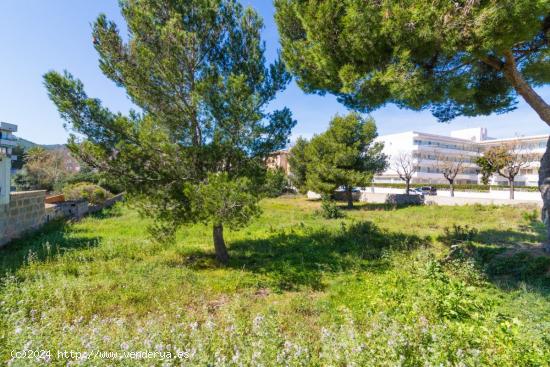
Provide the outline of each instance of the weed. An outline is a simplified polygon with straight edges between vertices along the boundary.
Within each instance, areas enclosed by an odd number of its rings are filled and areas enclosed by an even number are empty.
[[[463,226],[455,224],[451,227],[444,228],[444,234],[438,238],[442,243],[450,247],[451,246],[470,241],[473,241],[478,233],[477,229],[469,227],[468,225]]]
[[[319,213],[323,218],[328,219],[337,219],[345,217],[342,211],[338,206],[336,202],[325,196],[322,198],[321,209]]]

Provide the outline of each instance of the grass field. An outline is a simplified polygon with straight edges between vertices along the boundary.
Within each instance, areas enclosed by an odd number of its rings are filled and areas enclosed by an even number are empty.
[[[532,208],[478,206],[390,208],[382,205],[366,204],[347,212],[344,219],[326,220],[316,214],[320,203],[290,197],[262,201],[263,215],[243,230],[226,234],[231,260],[225,268],[217,265],[213,255],[210,228],[199,224],[179,233],[176,244],[161,245],[148,240],[146,228],[149,221],[123,205],[73,224],[54,223],[39,233],[14,243],[0,252],[0,362],[13,366],[74,364],[94,366],[107,365],[364,366],[547,366],[550,359],[550,280],[548,276],[549,260],[532,249],[544,239],[542,226]],[[13,351],[33,351],[14,356]],[[448,257],[450,245],[455,251]]]

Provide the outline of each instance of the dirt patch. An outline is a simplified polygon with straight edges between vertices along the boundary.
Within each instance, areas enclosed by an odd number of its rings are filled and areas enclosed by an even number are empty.
[[[498,256],[506,257],[506,256],[510,257],[515,255],[520,252],[529,254],[535,257],[546,257],[550,258],[550,253],[544,250],[544,244],[519,244],[515,247],[507,249],[507,250]]]
[[[262,298],[266,297],[271,294],[271,291],[269,289],[265,288],[259,288],[254,294],[255,297],[258,298]]]

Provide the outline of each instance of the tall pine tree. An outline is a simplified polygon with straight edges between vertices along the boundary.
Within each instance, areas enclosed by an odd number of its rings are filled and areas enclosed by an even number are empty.
[[[107,174],[123,186],[142,213],[153,217],[156,223],[151,229],[158,239],[172,239],[177,228],[186,223],[202,222],[211,223],[217,259],[226,263],[228,256],[223,235],[224,224],[233,228],[244,225],[259,212],[257,192],[265,176],[264,160],[269,152],[285,147],[291,128],[296,124],[287,108],[267,113],[264,107],[289,83],[289,77],[280,59],[267,67],[261,37],[262,20],[251,8],[244,9],[237,0],[122,0],[120,6],[128,27],[129,39],[124,41],[116,24],[100,14],[93,26],[93,43],[99,55],[99,65],[104,74],[122,88],[139,110],[126,116],[108,111],[99,100],[87,97],[81,82],[67,73],[48,72],[45,76],[45,84],[61,115],[82,140],[73,135],[69,146],[83,161]]]

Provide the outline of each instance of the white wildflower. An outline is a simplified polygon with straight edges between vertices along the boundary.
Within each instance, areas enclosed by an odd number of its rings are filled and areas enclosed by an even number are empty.
[[[284,349],[285,353],[289,353],[292,347],[292,342],[291,342],[287,340],[284,343]]]
[[[206,321],[205,326],[208,330],[212,330],[215,326],[214,322],[209,319],[209,320]]]
[[[262,315],[258,315],[254,318],[253,323],[253,327],[255,330],[259,329],[264,319],[264,317]]]
[[[481,354],[480,350],[476,349],[471,349],[470,351],[471,355],[475,357],[479,356],[480,352]]]

